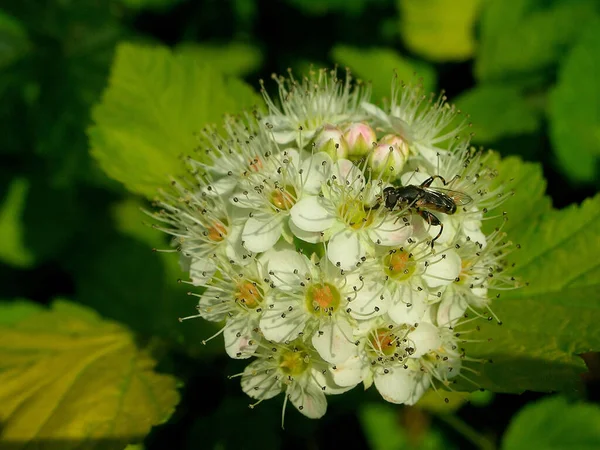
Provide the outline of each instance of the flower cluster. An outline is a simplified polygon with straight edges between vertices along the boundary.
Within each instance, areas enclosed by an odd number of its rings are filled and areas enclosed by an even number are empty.
[[[467,358],[455,327],[474,318],[491,316],[489,290],[510,287],[515,283],[502,273],[510,246],[499,229],[486,236],[481,223],[505,197],[502,187],[492,188],[496,172],[488,164],[489,155],[473,150],[463,133],[466,123],[444,97],[425,96],[419,86],[405,86],[395,79],[389,104],[383,110],[370,102],[369,86],[336,77],[336,73],[321,70],[301,80],[277,77],[279,100],[277,104],[263,91],[268,114],[228,118],[220,129],[204,129],[197,154],[187,159],[190,175],[159,195],[155,217],[167,225],[161,228],[171,234],[191,283],[199,288],[198,317],[221,323],[225,349],[231,358],[253,358],[241,376],[242,390],[259,402],[282,393],[305,416],[316,419],[326,413],[326,395],[340,394],[362,383],[366,389],[374,384],[385,400],[400,404],[413,405],[430,388],[449,386],[460,373]]]

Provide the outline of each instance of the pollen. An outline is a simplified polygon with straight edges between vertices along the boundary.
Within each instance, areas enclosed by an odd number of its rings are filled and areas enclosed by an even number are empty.
[[[403,280],[409,278],[413,273],[415,269],[415,266],[413,258],[411,254],[404,251],[399,250],[387,255],[384,259],[385,270],[388,276],[397,280]]]
[[[223,240],[227,234],[227,231],[223,223],[219,222],[215,222],[207,231],[208,233],[207,238],[214,242],[219,242]]]
[[[350,227],[357,230],[370,225],[373,221],[373,216],[370,210],[366,211],[364,204],[358,200],[352,200],[342,204],[339,209],[339,214]]]
[[[275,189],[271,194],[271,203],[276,207],[281,210],[289,210],[295,203],[295,198],[296,194],[295,189],[291,186],[287,186],[283,189]]]
[[[302,374],[309,366],[310,359],[307,352],[303,349],[296,348],[295,350],[286,350],[281,353],[279,360],[279,369],[288,376],[297,376]]]
[[[238,285],[237,290],[235,297],[236,301],[240,303],[249,308],[254,309],[259,306],[262,301],[262,295],[254,282],[246,281]]]
[[[306,292],[306,301],[308,310],[317,314],[329,313],[335,311],[339,306],[341,298],[340,294],[337,288],[330,284],[326,283],[322,284],[316,284],[309,286]]]

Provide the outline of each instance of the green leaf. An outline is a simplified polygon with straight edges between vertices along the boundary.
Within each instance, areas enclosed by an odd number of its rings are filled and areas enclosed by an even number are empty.
[[[560,69],[557,84],[550,95],[549,113],[550,123],[550,134],[557,158],[559,169],[575,181],[584,182],[591,182],[597,179],[600,157],[600,90],[597,83],[600,78],[600,67],[597,63],[597,57],[600,53],[600,19],[590,23],[578,42],[570,52]]]
[[[597,293],[600,288],[600,263],[597,257],[600,247],[596,230],[600,214],[600,195],[560,211],[551,209],[547,198],[542,197],[544,183],[536,165],[519,163],[518,159],[511,158],[500,163],[497,183],[509,185],[512,177],[516,195],[500,207],[508,214],[509,219],[504,228],[510,239],[521,244],[521,248],[508,257],[516,266],[507,271],[507,275],[513,275],[530,285],[518,289],[500,292],[501,296],[493,304],[493,310],[503,323],[500,327],[490,320],[480,324],[480,332],[476,338],[493,339],[489,342],[465,345],[470,356],[493,359],[493,363],[472,367],[481,373],[474,380],[487,389],[503,392],[566,390],[580,389],[580,374],[586,371],[585,364],[577,355],[586,352],[600,350],[600,329],[597,325],[600,309]]]
[[[0,209],[0,235],[2,238],[0,241],[0,260],[5,263],[18,267],[26,268],[32,266],[34,262],[34,256],[31,252],[25,245],[23,233],[23,212],[25,208],[29,184],[26,179],[18,178],[12,181],[8,192]]]
[[[402,426],[399,414],[403,411],[405,415],[411,415],[413,408],[402,409],[397,406],[381,403],[376,404],[363,404],[359,411],[359,418],[371,450],[402,449],[406,448],[439,449],[451,449],[455,448],[451,443],[445,440],[443,435],[438,430],[430,428],[415,430],[406,429]],[[414,445],[416,440],[419,445]]]
[[[474,29],[474,24],[478,16],[482,0],[455,0],[451,2],[444,0],[397,0],[400,13],[400,29],[403,40],[408,49],[432,61],[449,61],[466,60],[472,56],[475,48]]]
[[[44,311],[44,308],[40,305],[27,300],[19,299],[8,302],[0,301],[0,326],[7,325],[11,325],[30,316]]]
[[[473,141],[480,144],[489,144],[500,138],[535,132],[540,127],[540,118],[538,114],[529,104],[517,88],[506,86],[480,85],[462,94],[454,103],[463,111],[471,116],[472,125],[471,130],[474,134]]]
[[[479,80],[520,79],[526,74],[544,69],[557,62],[576,39],[585,23],[598,14],[598,4],[596,0],[577,0],[573,1],[518,0],[507,2],[503,0],[491,0],[486,2],[482,13],[480,29],[480,44],[477,52],[475,74]]]
[[[389,99],[391,90],[390,80],[395,70],[398,75],[399,79],[409,82],[420,78],[426,92],[434,90],[436,83],[436,74],[432,67],[425,63],[404,58],[392,49],[380,48],[361,49],[342,45],[333,47],[332,57],[335,61],[350,68],[356,76],[366,81],[372,81],[373,98],[378,101],[385,97]]]
[[[92,114],[95,124],[89,131],[92,153],[108,175],[124,184],[133,192],[154,196],[158,187],[162,186],[172,177],[185,171],[178,157],[192,151],[198,144],[195,133],[208,123],[219,121],[224,113],[234,113],[258,103],[260,99],[251,88],[237,79],[225,79],[219,72],[184,55],[173,55],[167,48],[125,44],[121,44],[117,49],[108,87],[100,104],[95,107]]]
[[[239,42],[241,43],[230,43],[226,45],[202,44],[194,44],[186,43],[179,46],[175,49],[175,54],[181,56],[185,59],[194,60],[201,64],[206,64],[217,71],[227,75],[244,76],[257,70],[262,62],[262,53],[258,48],[251,45]]]
[[[30,46],[26,30],[18,20],[11,16],[0,10],[0,69],[3,69],[10,65],[27,54],[29,50]]]
[[[50,310],[32,315],[10,325],[0,324],[0,415],[3,419],[0,443],[15,448],[28,448],[28,444],[35,442],[36,449],[56,448],[57,442],[62,449],[97,448],[100,440],[103,449],[122,448],[129,443],[139,441],[149,432],[151,427],[168,420],[179,400],[175,378],[157,373],[153,370],[155,363],[148,353],[137,348],[130,332],[118,324],[104,320],[91,310],[66,301],[56,300]]]
[[[561,449],[593,449],[600,448],[600,406],[593,404],[589,404],[578,402],[573,404],[563,397],[558,396],[543,399],[522,408],[512,420],[503,438],[501,449],[506,450],[527,450],[532,448]]]

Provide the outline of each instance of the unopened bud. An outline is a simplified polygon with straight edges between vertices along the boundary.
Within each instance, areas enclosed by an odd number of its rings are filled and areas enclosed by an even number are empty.
[[[362,123],[353,123],[344,131],[344,137],[348,145],[348,151],[350,156],[361,157],[369,153],[369,151],[373,148],[374,144],[377,140],[375,132],[369,125]]]
[[[408,156],[408,147],[405,141],[397,135],[386,135],[378,141],[369,158],[369,164],[372,170],[376,174],[382,174],[385,178],[390,179],[394,178],[399,175],[405,163]]]
[[[321,130],[317,134],[315,141],[315,151],[321,151],[326,153],[334,159],[334,160],[348,157],[348,146],[341,130],[335,126],[327,124],[323,126]]]

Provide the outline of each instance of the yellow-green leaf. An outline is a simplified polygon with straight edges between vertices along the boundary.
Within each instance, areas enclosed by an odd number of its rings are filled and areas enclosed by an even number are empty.
[[[32,265],[34,261],[34,256],[29,249],[25,246],[23,232],[22,216],[25,208],[25,202],[29,188],[29,184],[27,180],[19,178],[12,181],[8,192],[0,208],[0,243],[0,260],[8,264],[18,267],[28,267]]]
[[[129,443],[139,441],[149,432],[151,427],[169,419],[179,399],[175,378],[154,372],[155,362],[148,353],[137,348],[131,333],[119,324],[104,320],[91,310],[70,302],[56,300],[50,310],[34,313],[10,324],[0,324],[0,419],[2,426],[0,433],[0,447],[10,444],[12,449],[29,448],[35,442],[35,448],[88,449],[97,448],[101,440],[103,449],[121,449]]]
[[[389,99],[391,90],[391,80],[394,72],[398,73],[398,78],[406,82],[420,82],[426,92],[431,91],[435,88],[436,82],[435,72],[431,66],[425,63],[405,58],[392,49],[384,48],[375,48],[363,49],[341,45],[337,45],[332,51],[332,57],[336,62],[349,67],[357,77],[372,83],[373,99],[378,101],[385,97]]]
[[[220,123],[224,113],[236,113],[259,103],[259,96],[247,85],[236,78],[225,78],[223,74],[187,55],[178,55],[163,47],[153,47],[129,44],[121,44],[117,49],[108,87],[100,104],[95,107],[92,114],[95,124],[89,131],[92,153],[108,175],[124,184],[130,191],[153,197],[159,187],[184,171],[178,156],[191,153],[198,144],[196,133],[209,123]]]
[[[262,61],[262,52],[256,47],[245,43],[239,42],[225,45],[185,43],[176,48],[175,53],[186,58],[194,59],[200,63],[208,65],[212,68],[224,74],[229,75],[244,76],[256,70],[260,65]]]
[[[400,11],[400,30],[404,42],[410,50],[432,61],[445,61],[466,60],[472,56],[475,49],[474,24],[478,16],[482,0],[397,0]]]

